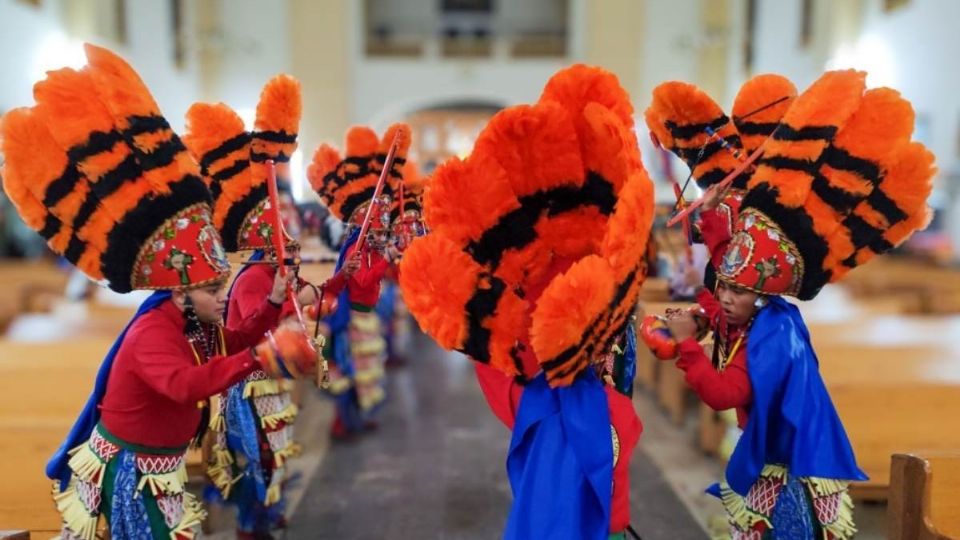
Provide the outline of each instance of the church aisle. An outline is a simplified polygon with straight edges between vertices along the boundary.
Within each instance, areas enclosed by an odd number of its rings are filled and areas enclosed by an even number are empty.
[[[408,366],[389,372],[389,398],[381,413],[379,429],[356,441],[332,444],[291,518],[287,538],[344,539],[482,539],[499,537],[512,500],[504,464],[510,433],[491,414],[476,383],[472,366],[462,356],[442,351],[426,337],[418,334],[412,338]],[[643,437],[633,461],[632,480],[633,526],[644,539],[700,540],[707,537],[668,486],[659,471],[643,453]]]

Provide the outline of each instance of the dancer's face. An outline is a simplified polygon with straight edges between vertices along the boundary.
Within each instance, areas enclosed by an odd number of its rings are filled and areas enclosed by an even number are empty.
[[[368,243],[371,248],[377,251],[382,251],[385,247],[389,239],[388,231],[384,229],[379,229],[375,230],[371,229],[368,234]]]
[[[185,309],[186,298],[190,298],[198,320],[204,323],[213,324],[221,322],[226,306],[226,282],[224,281],[184,291],[174,291],[173,295],[174,301],[181,310]]]
[[[717,292],[717,298],[721,306],[725,313],[728,324],[732,326],[741,326],[747,323],[753,315],[757,308],[755,304],[759,296],[758,294],[752,291],[731,285],[723,281],[718,281]]]

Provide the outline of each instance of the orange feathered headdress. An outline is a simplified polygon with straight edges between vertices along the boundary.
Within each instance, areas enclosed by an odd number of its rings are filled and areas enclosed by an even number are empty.
[[[776,127],[797,94],[795,86],[786,78],[773,74],[762,74],[751,79],[742,86],[734,101],[732,119],[701,89],[691,84],[677,81],[662,83],[654,89],[652,102],[645,112],[645,119],[654,143],[664,147],[676,155],[690,167],[692,177],[701,188],[705,189],[721,181],[766,140]],[[735,178],[727,195],[717,209],[727,217],[726,222],[731,227],[738,213],[750,173],[746,171]]]
[[[630,322],[646,272],[644,256],[653,216],[652,184],[641,164],[629,98],[613,74],[599,68],[577,65],[554,74],[537,104],[512,107],[496,114],[480,135],[470,156],[466,160],[453,159],[437,168],[424,199],[424,214],[431,233],[413,242],[401,263],[400,282],[405,300],[422,328],[444,347],[455,348],[510,375],[530,376],[541,368],[552,386],[567,385],[614,345]],[[532,354],[539,366],[524,361]]]
[[[372,200],[388,151],[396,136],[398,145],[393,164],[382,191],[383,196],[390,199],[388,221],[394,221],[400,214],[396,199],[400,182],[404,182],[404,173],[407,172],[407,154],[410,143],[410,129],[407,124],[398,124],[391,125],[380,139],[371,128],[364,126],[353,126],[347,133],[343,155],[330,145],[322,144],[317,148],[307,172],[311,185],[332,214],[342,221],[358,225],[362,222],[368,205]],[[389,224],[376,220],[370,225],[379,228],[388,228]]]
[[[408,159],[401,170],[402,180],[398,183],[396,196],[391,204],[390,213],[392,223],[391,236],[394,244],[400,251],[404,251],[415,238],[425,235],[427,231],[422,214],[423,197],[427,186],[427,178],[421,175],[414,161]]]
[[[765,74],[754,77],[742,86],[735,100],[732,120],[704,91],[692,84],[676,81],[662,83],[654,89],[652,102],[645,112],[645,118],[653,140],[678,156],[690,167],[693,178],[702,189],[720,181],[731,172],[770,135],[796,96],[796,89],[790,81],[779,75]],[[744,189],[749,174],[743,173],[732,184],[735,189]]]
[[[391,207],[391,216],[395,219],[404,214],[415,214],[419,217],[422,212],[423,197],[428,182],[428,178],[420,174],[419,168],[413,160],[407,159],[401,168],[401,181],[396,183],[394,187],[397,193],[394,202]],[[401,190],[403,199],[401,201]]]
[[[926,202],[932,190],[933,156],[921,143],[911,142],[914,120],[913,107],[894,90],[887,88],[865,90],[865,73],[849,70],[828,72],[791,103],[783,113],[766,108],[753,122],[738,121],[737,104],[731,133],[740,137],[746,150],[763,144],[763,154],[755,171],[747,175],[746,190],[734,226],[733,238],[717,273],[720,279],[763,294],[785,294],[808,300],[816,296],[826,283],[840,280],[851,269],[900,244],[915,231],[926,226],[931,214]],[[742,99],[741,109],[754,109],[771,99],[769,93],[759,99]],[[776,85],[787,91],[793,87],[780,82]]]
[[[277,220],[279,209],[273,208],[268,199],[266,159],[275,159],[278,184],[289,178],[289,157],[295,149],[301,110],[300,84],[293,78],[283,74],[270,80],[263,89],[257,109],[256,125],[258,130],[253,133],[247,132],[240,116],[225,104],[196,103],[187,111],[187,133],[184,137],[185,145],[201,166],[201,171],[214,197],[214,222],[221,234],[227,252],[252,249],[272,249],[272,232]],[[285,234],[286,242],[292,245],[295,241]]]
[[[53,71],[34,87],[35,106],[12,110],[3,118],[4,188],[25,222],[46,238],[50,247],[95,280],[105,280],[111,289],[121,293],[136,289],[173,289],[199,285],[225,279],[230,270],[211,216],[211,198],[194,161],[162,115],[142,80],[126,62],[108,50],[88,44],[85,48],[89,64],[79,71],[67,68]]]

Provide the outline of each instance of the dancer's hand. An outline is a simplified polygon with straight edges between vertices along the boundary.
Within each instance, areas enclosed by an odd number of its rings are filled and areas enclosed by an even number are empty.
[[[352,275],[357,272],[360,268],[361,264],[361,254],[358,252],[356,252],[347,260],[341,270],[348,276]]]
[[[639,327],[638,336],[647,346],[656,357],[662,360],[668,360],[676,357],[677,353],[677,342],[670,332],[666,322],[668,318],[657,315],[649,314],[643,318]]]
[[[671,314],[667,319],[666,323],[672,334],[677,342],[683,341],[696,335],[699,328],[697,322],[692,313],[688,310],[683,310]]]
[[[273,304],[283,304],[287,296],[287,291],[295,276],[293,272],[288,272],[285,276],[281,276],[279,271],[276,272],[274,281],[269,299]]]
[[[314,304],[317,300],[317,296],[313,287],[307,286],[303,286],[299,291],[297,295],[298,301],[301,306],[308,306]]]
[[[714,184],[707,189],[704,198],[704,202],[701,208],[705,211],[715,210],[726,196],[729,190],[729,185],[721,189],[719,184]]]

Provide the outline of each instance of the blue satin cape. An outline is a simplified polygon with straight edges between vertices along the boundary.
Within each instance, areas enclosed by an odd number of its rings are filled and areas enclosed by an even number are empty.
[[[868,480],[866,476],[857,465],[851,445],[821,377],[809,334],[797,307],[778,297],[770,297],[767,306],[759,311],[750,330],[747,348],[747,363],[753,398],[746,427],[729,461],[726,471],[726,481],[734,491],[745,497],[765,464],[783,464],[793,476],[826,478],[844,480]]]
[[[508,540],[525,540],[533,538],[568,539],[608,539],[613,476],[613,456],[607,398],[602,384],[592,370],[588,370],[567,387],[550,389],[542,373],[524,388],[516,418],[507,463],[507,470],[513,494],[513,501],[504,536]]]

